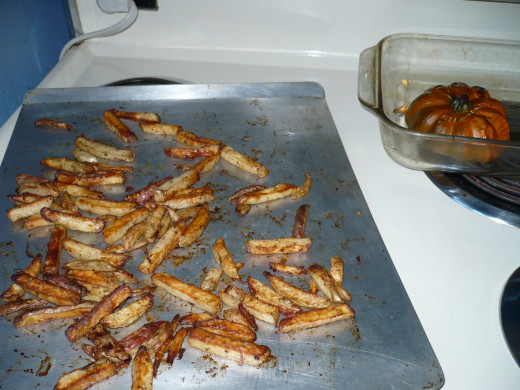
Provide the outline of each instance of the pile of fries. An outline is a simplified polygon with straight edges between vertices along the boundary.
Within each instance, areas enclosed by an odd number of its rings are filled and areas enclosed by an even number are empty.
[[[16,194],[9,196],[15,205],[6,212],[12,223],[21,220],[27,231],[48,226],[50,233],[46,255],[36,254],[24,270],[16,270],[12,276],[13,283],[0,297],[6,303],[0,307],[0,315],[16,314],[12,321],[16,328],[63,319],[74,319],[64,332],[69,342],[80,343],[82,350],[94,360],[88,365],[63,374],[54,389],[85,389],[109,378],[131,365],[132,389],[150,389],[163,361],[170,365],[183,354],[183,342],[195,349],[244,364],[257,366],[267,361],[271,354],[270,348],[256,343],[257,321],[266,322],[283,333],[311,328],[354,317],[354,311],[347,303],[352,297],[342,285],[343,263],[341,257],[331,257],[330,270],[316,263],[308,267],[270,262],[271,271],[291,277],[310,276],[308,291],[266,270],[264,275],[270,286],[250,276],[241,276],[240,271],[244,264],[235,262],[223,238],[216,238],[213,247],[215,265],[206,274],[200,286],[185,282],[166,272],[155,272],[160,264],[176,249],[196,244],[210,222],[211,206],[216,196],[209,187],[194,187],[217,163],[220,158],[257,177],[266,177],[269,173],[267,168],[220,141],[200,137],[176,125],[162,123],[156,113],[107,110],[104,114],[106,127],[127,143],[138,142],[138,137],[121,119],[138,121],[143,132],[170,136],[184,146],[164,147],[165,156],[187,160],[201,158],[200,162],[180,165],[182,173],[162,178],[120,200],[107,199],[107,186],[126,183],[126,175],[132,174],[135,154],[132,150],[118,148],[81,136],[76,137],[73,159],[66,157],[50,157],[41,161],[42,165],[55,171],[53,179],[22,173],[16,176]],[[307,173],[301,186],[283,183],[268,187],[255,184],[238,190],[228,198],[238,216],[244,216],[256,205],[284,198],[301,199],[311,190],[311,176]],[[306,253],[312,244],[312,239],[304,234],[310,205],[298,207],[291,236],[245,241],[245,251],[258,255]],[[109,330],[124,328],[136,323],[154,304],[154,292],[157,288],[203,311],[185,315],[175,314],[170,321],[151,321],[117,341]],[[151,275],[151,285],[137,287],[138,279],[124,268],[135,250],[144,250],[145,255],[138,267],[139,272]],[[68,236],[70,231],[99,234],[104,244],[103,249]],[[71,125],[46,118],[34,124],[70,130]],[[74,260],[65,263],[61,261],[63,250]]]

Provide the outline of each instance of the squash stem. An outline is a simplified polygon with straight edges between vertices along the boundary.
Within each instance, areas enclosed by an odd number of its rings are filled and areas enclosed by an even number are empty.
[[[465,112],[469,110],[469,98],[467,94],[463,94],[453,99],[452,106],[453,110],[457,112]]]

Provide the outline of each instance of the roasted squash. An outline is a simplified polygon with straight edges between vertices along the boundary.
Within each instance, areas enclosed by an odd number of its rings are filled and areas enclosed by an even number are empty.
[[[421,132],[448,135],[500,140],[506,141],[510,140],[510,132],[505,109],[501,102],[491,97],[487,89],[477,86],[471,87],[460,81],[447,86],[439,85],[426,91],[411,103],[405,115],[405,121],[409,129]]]

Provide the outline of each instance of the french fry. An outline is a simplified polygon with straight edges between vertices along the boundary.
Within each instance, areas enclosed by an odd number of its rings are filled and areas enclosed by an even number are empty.
[[[149,252],[138,267],[139,270],[144,273],[152,273],[178,244],[180,237],[184,230],[184,224],[179,223],[169,228]]]
[[[337,283],[341,284],[343,280],[343,273],[344,263],[342,258],[338,256],[334,256],[330,258],[330,273],[334,279]]]
[[[0,306],[0,316],[4,316],[13,313],[23,310],[32,308],[44,305],[48,302],[43,299],[37,298],[30,298],[28,299],[20,299],[8,302]]]
[[[291,184],[283,183],[274,186],[266,188],[261,190],[248,192],[244,194],[238,199],[237,204],[246,204],[250,205],[263,203],[281,199],[290,196],[294,191],[297,187]]]
[[[123,247],[126,251],[134,250],[133,249],[137,241],[144,235],[147,223],[147,221],[143,221],[135,225],[130,228],[121,239]],[[147,244],[149,242],[146,240]]]
[[[70,306],[42,306],[25,310],[21,313],[17,315],[13,321],[13,325],[16,327],[25,327],[29,325],[37,324],[62,319],[78,317],[84,315],[90,311],[96,305],[92,302],[83,302]]]
[[[183,282],[171,275],[164,273],[159,273],[152,275],[152,282],[156,285],[166,290],[169,294],[193,304],[198,307],[212,314],[216,314],[219,313],[222,307],[222,302],[218,296],[210,292],[204,290],[194,285]]]
[[[105,326],[109,328],[120,328],[125,327],[137,321],[154,303],[152,294],[148,294],[131,303],[123,308],[108,315],[100,321]]]
[[[72,214],[80,215],[79,209],[74,203],[71,196],[66,192],[65,192],[61,194],[61,207]]]
[[[59,225],[55,225],[51,233],[51,236],[48,243],[48,247],[44,262],[43,271],[45,273],[53,273],[57,274],[59,271],[61,257],[61,253],[63,245],[62,244],[67,235],[67,230],[63,226]]]
[[[210,145],[199,146],[183,147],[165,147],[163,152],[167,155],[165,156],[183,159],[194,159],[198,157],[203,157],[212,156],[220,154],[222,148],[222,144],[212,144]]]
[[[205,187],[203,188],[191,188],[180,190],[160,203],[161,204],[171,209],[180,209],[192,207],[202,205],[206,203],[211,203],[215,198],[213,192],[210,188]]]
[[[296,304],[289,299],[280,294],[268,286],[258,280],[253,278],[249,276],[247,280],[248,285],[251,295],[273,305],[278,306],[280,312],[286,315],[289,314],[299,312],[302,310],[301,307]]]
[[[91,154],[86,151],[81,149],[77,147],[73,149],[72,154],[75,159],[82,162],[87,162],[94,163],[98,162],[98,161],[97,157]]]
[[[222,268],[224,272],[230,277],[234,279],[240,279],[236,266],[235,262],[232,257],[227,248],[223,239],[219,237],[215,242],[213,248],[213,253],[214,257],[217,262]]]
[[[182,127],[177,125],[161,123],[140,123],[139,125],[142,131],[146,133],[154,134],[173,135],[177,135],[178,131],[182,129]]]
[[[73,184],[83,186],[100,186],[105,185],[124,184],[126,181],[126,177],[124,172],[118,171],[112,171],[99,173],[89,174],[82,174],[80,175],[62,171],[58,171],[54,179],[58,182],[69,184]]]
[[[135,354],[140,346],[144,344],[147,348],[151,349],[152,341],[161,330],[166,329],[165,327],[169,327],[172,325],[167,321],[157,321],[153,322],[148,322],[138,329],[123,338],[119,343],[123,347],[125,351],[131,355]]]
[[[220,154],[216,155],[206,157],[199,162],[197,164],[193,165],[193,169],[197,171],[201,174],[209,172],[216,164],[219,160],[220,158]]]
[[[321,296],[308,292],[293,285],[287,282],[281,277],[273,275],[267,272],[264,272],[264,276],[269,280],[273,289],[281,295],[291,300],[301,307],[310,308],[323,308],[331,305],[329,300]]]
[[[149,212],[146,208],[140,207],[124,215],[105,228],[103,232],[103,239],[107,245],[111,245],[123,237],[126,232],[133,226],[139,223],[144,221],[148,218]]]
[[[161,224],[162,219],[166,211],[165,207],[158,205],[151,213],[146,225],[144,235],[148,242],[154,242],[156,239],[159,232],[159,228]]]
[[[82,297],[82,301],[87,301],[100,302],[115,289],[110,288],[101,286],[87,281],[82,280],[81,283],[83,285],[89,290],[88,294]]]
[[[220,291],[219,294],[223,302],[232,307],[238,309],[241,303],[242,303],[247,311],[257,319],[266,322],[276,325],[279,318],[279,311],[278,306],[273,305],[248,294],[239,288],[233,285],[228,285],[225,289]]]
[[[305,175],[305,180],[304,184],[296,189],[290,196],[291,199],[297,199],[301,198],[307,194],[310,190],[312,181],[311,179],[311,175],[307,173]]]
[[[200,175],[198,171],[194,170],[191,170],[186,172],[163,183],[157,187],[154,193],[154,200],[158,202],[162,202],[171,196],[176,192],[183,189],[190,187],[198,181],[200,180]]]
[[[209,270],[201,284],[201,288],[204,290],[209,291],[211,292],[215,290],[217,286],[223,272],[223,269],[214,267]]]
[[[309,272],[311,276],[315,281],[319,288],[323,293],[331,302],[335,303],[339,303],[343,301],[341,294],[338,291],[337,286],[336,288],[337,283],[332,276],[329,271],[322,266],[315,263],[309,266]]]
[[[318,294],[319,290],[320,290],[318,285],[314,279],[312,278],[310,278],[309,287],[308,291],[311,293],[316,294]]]
[[[136,202],[141,204],[146,202],[151,199],[154,195],[155,191],[162,185],[167,182],[173,179],[173,176],[168,176],[155,182],[132,194],[127,195],[124,199],[128,201]]]
[[[6,211],[7,217],[13,222],[23,218],[29,217],[38,213],[44,208],[48,208],[53,204],[54,200],[53,196],[44,196],[29,203],[25,203],[19,206],[17,206]]]
[[[62,265],[62,269],[63,268],[67,270],[72,269],[86,270],[101,271],[116,271],[117,267],[103,260],[76,260],[74,261],[68,262]]]
[[[246,306],[247,302],[247,299],[244,299],[244,302],[246,302],[246,304],[242,303],[242,302],[238,304],[238,309],[237,309],[242,316],[246,321],[247,322],[247,326],[251,328],[255,333],[258,329],[258,327],[256,323],[255,318],[247,308]],[[275,323],[277,322],[276,320]]]
[[[184,316],[180,318],[179,323],[181,325],[191,325],[196,322],[199,321],[205,321],[210,319],[215,318],[215,316],[206,312],[201,312],[199,313],[193,313],[185,315]]]
[[[43,119],[36,120],[34,123],[35,126],[40,127],[49,127],[58,128],[66,130],[68,130],[72,129],[72,125],[69,124],[65,122],[51,119],[47,118],[41,118]]]
[[[191,347],[198,349],[204,352],[213,354],[217,356],[236,361],[240,365],[244,364],[257,366],[265,362],[270,355],[270,349],[266,346],[264,346],[253,343],[228,338],[199,328],[191,328],[188,335],[188,342]]]
[[[137,203],[125,201],[119,201],[104,199],[100,199],[81,196],[77,196],[74,202],[78,208],[91,214],[100,215],[111,215],[115,216],[120,217],[134,210],[138,207]]]
[[[234,339],[251,342],[254,342],[256,339],[256,333],[248,326],[234,322],[229,321],[216,318],[204,321],[197,322],[192,325],[195,327],[201,329],[227,337]]]
[[[213,144],[221,144],[221,142],[216,140],[197,136],[195,134],[180,128],[176,135],[176,140],[187,145],[192,146],[203,146]]]
[[[101,199],[106,198],[104,194],[98,191],[96,191],[86,187],[73,184],[70,184],[57,182],[53,184],[59,192],[65,192],[74,197],[83,196],[91,198],[96,198]]]
[[[84,136],[77,137],[75,142],[77,147],[97,157],[109,160],[116,161],[120,161],[133,162],[135,158],[135,152],[131,150],[125,149],[121,149],[110,146],[103,143],[92,140]]]
[[[113,290],[121,285],[120,283],[112,277],[112,273],[102,272],[104,271],[80,270],[68,270],[67,273],[68,277],[76,280],[81,283],[86,282],[88,285],[93,284]]]
[[[150,243],[143,237],[141,237],[135,241],[131,247],[126,247],[121,243],[113,245],[108,248],[107,248],[116,253],[125,254],[144,247],[148,245]]]
[[[134,358],[132,364],[132,383],[131,390],[152,390],[153,386],[153,362],[150,355],[148,348],[144,346],[140,346],[137,353]]]
[[[157,238],[159,239],[163,237],[170,227],[170,226],[172,219],[173,210],[169,209],[167,209],[168,212],[164,214],[162,218],[158,229]]]
[[[61,306],[68,306],[77,304],[80,300],[80,296],[77,292],[65,289],[56,285],[35,278],[20,270],[17,270],[12,277],[12,280],[26,291],[34,295],[39,298],[44,299],[49,302]]]
[[[40,212],[42,217],[46,220],[55,224],[61,225],[69,229],[78,231],[87,232],[97,233],[103,231],[106,222],[82,216],[73,215],[65,212],[57,211],[51,209],[47,207],[43,207]]]
[[[286,254],[293,253],[306,253],[312,244],[311,238],[281,238],[277,239],[253,240],[246,240],[246,251],[253,254],[271,254],[282,253]]]
[[[260,178],[268,176],[269,170],[265,166],[260,163],[249,158],[227,145],[222,148],[221,153],[221,157],[228,162],[233,165],[246,172],[257,175]]]
[[[46,220],[40,215],[34,215],[25,219],[23,222],[24,225],[27,230],[31,230],[40,227],[50,226],[54,224],[53,223]]]
[[[68,290],[74,291],[78,293],[81,298],[89,293],[88,289],[87,289],[75,280],[64,275],[60,275],[56,273],[43,273],[42,278],[44,281],[50,283]]]
[[[54,390],[79,390],[86,389],[111,377],[117,373],[116,364],[108,359],[103,358],[90,364],[89,364],[84,367],[74,370],[61,376],[54,387]]]
[[[63,242],[63,247],[74,259],[87,261],[100,260],[106,262],[116,267],[119,267],[125,264],[129,258],[127,255],[115,253],[110,251],[98,248],[75,240],[67,237]]]
[[[17,205],[20,205],[28,203],[33,202],[42,198],[42,196],[30,193],[21,193],[23,194],[10,195],[8,196],[10,200],[14,202],[16,206]]]
[[[179,323],[179,315],[177,314],[172,322],[171,328],[169,332],[167,332],[167,336],[163,343],[158,348],[155,353],[153,364],[153,377],[155,378],[157,375],[158,369],[162,361],[164,356],[168,351],[174,338],[175,331],[177,330]]]
[[[239,204],[238,202],[241,197],[248,193],[255,192],[268,188],[263,185],[251,185],[240,189],[233,193],[228,199],[229,202],[235,202],[236,204],[235,213],[239,216],[244,216],[250,211],[251,207],[250,205],[245,203]]]
[[[248,321],[241,313],[237,308],[230,308],[232,309],[227,309],[223,311],[223,316],[226,320],[244,325],[250,327],[250,323]]]
[[[110,314],[128,298],[133,294],[131,288],[126,285],[121,285],[101,300],[91,311],[68,327],[65,333],[68,340],[72,342],[76,341],[90,331],[105,317]]]
[[[33,186],[41,184],[49,184],[50,182],[49,180],[41,177],[29,174],[23,173],[19,173],[21,174],[16,174],[15,178],[17,186],[19,187],[28,186]]]
[[[169,349],[166,361],[168,364],[172,365],[174,360],[179,354],[183,343],[189,331],[189,328],[180,328],[175,334]]]
[[[281,320],[279,324],[279,328],[280,332],[285,333],[315,327],[350,318],[354,318],[355,314],[353,309],[348,304],[341,304],[319,309],[315,309],[290,315]]]
[[[140,122],[151,123],[156,123],[161,122],[161,119],[157,113],[149,112],[135,112],[129,111],[111,110],[120,118],[127,119]]]
[[[307,274],[307,271],[305,267],[301,266],[294,266],[281,263],[268,262],[269,266],[273,271],[277,271],[286,274],[293,276],[298,275],[303,275]]]
[[[15,301],[21,298],[25,291],[22,287],[14,283],[5,291],[4,291],[0,297],[2,300],[8,302]],[[28,266],[26,267],[25,272],[28,275],[32,277],[37,277],[40,273],[43,267],[42,255],[37,253],[32,259]]]
[[[296,214],[295,219],[293,226],[292,237],[297,238],[301,238],[305,237],[305,233],[308,211],[310,207],[307,203],[298,207]]]
[[[207,206],[202,206],[204,207],[200,207],[195,216],[192,220],[190,224],[187,225],[179,239],[179,247],[182,248],[187,246],[191,244],[201,237],[206,227],[210,221],[210,216],[209,211]]]
[[[128,143],[133,143],[138,141],[137,137],[134,132],[123,123],[119,118],[114,110],[108,110],[104,112],[104,118],[106,127],[120,137],[124,141]]]
[[[87,163],[74,160],[70,159],[66,157],[62,158],[52,157],[54,158],[47,158],[40,161],[41,164],[47,167],[62,171],[65,171],[77,174],[81,174],[94,173],[95,169]]]

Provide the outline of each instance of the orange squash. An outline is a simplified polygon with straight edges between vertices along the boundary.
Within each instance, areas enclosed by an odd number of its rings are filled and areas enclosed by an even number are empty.
[[[502,103],[491,97],[487,89],[477,86],[471,87],[460,81],[447,86],[436,86],[426,91],[411,103],[405,115],[405,120],[409,129],[422,132],[438,134],[508,141],[510,137],[509,125],[506,119],[506,112]]]

